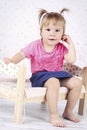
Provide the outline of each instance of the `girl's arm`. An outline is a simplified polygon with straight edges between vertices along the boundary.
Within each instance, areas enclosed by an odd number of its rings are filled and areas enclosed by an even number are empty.
[[[74,63],[76,59],[76,53],[74,44],[70,37],[71,36],[65,35],[64,35],[62,39],[64,41],[68,44],[68,53],[65,54],[64,59],[69,63]]]
[[[8,58],[6,57],[2,60],[7,64],[12,63],[16,64],[23,60],[25,58],[25,54],[21,51],[17,53],[11,58]]]

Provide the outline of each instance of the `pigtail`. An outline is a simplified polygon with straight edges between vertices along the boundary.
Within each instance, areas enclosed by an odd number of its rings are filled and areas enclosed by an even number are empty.
[[[65,12],[69,12],[69,9],[65,8],[63,8],[60,12],[60,14],[63,14]]]
[[[40,9],[38,19],[39,17],[39,22],[40,22],[43,15],[43,14],[47,13],[47,11],[43,9]]]

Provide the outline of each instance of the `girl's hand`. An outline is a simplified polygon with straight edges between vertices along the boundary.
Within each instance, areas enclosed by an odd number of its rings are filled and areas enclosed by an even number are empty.
[[[5,63],[6,64],[12,63],[11,62],[10,58],[5,57],[3,60]]]
[[[70,36],[65,34],[62,36],[62,41],[68,43],[68,44],[72,43],[72,40]]]

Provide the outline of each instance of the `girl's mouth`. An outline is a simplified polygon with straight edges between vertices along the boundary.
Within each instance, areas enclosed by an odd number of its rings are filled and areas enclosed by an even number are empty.
[[[56,39],[49,39],[50,41],[54,41]]]

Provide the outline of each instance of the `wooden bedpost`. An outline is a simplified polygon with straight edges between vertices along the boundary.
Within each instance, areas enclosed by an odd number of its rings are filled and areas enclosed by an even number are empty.
[[[79,104],[78,114],[83,115],[84,115],[87,108],[87,67],[85,67],[84,66],[83,71],[82,81],[85,88],[86,93],[85,91],[84,96],[84,98],[80,99]]]
[[[19,68],[18,74],[17,81],[16,96],[17,94],[15,101],[14,115],[14,121],[17,123],[21,123],[22,121],[22,116],[24,101],[24,90],[25,86],[26,74],[26,69],[24,65],[20,65]]]

